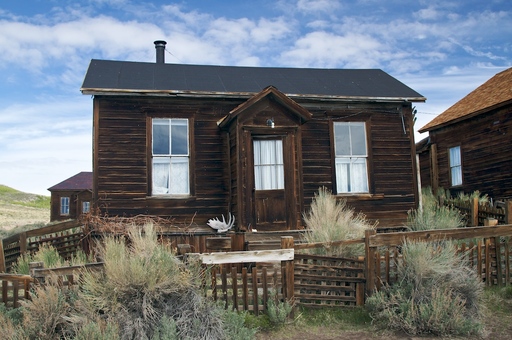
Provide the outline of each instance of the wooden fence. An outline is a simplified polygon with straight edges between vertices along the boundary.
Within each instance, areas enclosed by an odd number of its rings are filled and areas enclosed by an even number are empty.
[[[512,233],[512,225],[500,225],[496,226],[410,232],[378,233],[374,230],[366,232],[365,238],[347,241],[331,242],[330,245],[341,244],[346,245],[362,243],[365,247],[365,256],[357,259],[338,258],[298,253],[302,250],[321,246],[325,244],[295,244],[292,236],[281,237],[281,249],[209,253],[189,255],[200,259],[208,269],[204,282],[207,295],[224,302],[227,308],[251,311],[256,314],[266,310],[269,299],[275,299],[279,301],[291,300],[300,305],[315,307],[365,304],[363,299],[385,284],[392,284],[401,279],[397,270],[398,266],[402,261],[401,248],[405,240],[415,240],[429,242],[452,239],[457,243],[457,251],[477,273],[486,285],[507,285],[512,283],[511,263],[512,257],[512,248],[510,240]],[[60,284],[64,287],[79,283],[80,270],[84,266],[53,269],[46,269],[33,266],[31,270],[31,276],[0,274],[2,285],[2,301],[8,306],[17,306],[20,300],[29,297],[30,285],[34,282],[44,282],[49,275],[58,275]],[[99,263],[85,266],[100,271],[103,264]]]
[[[463,217],[466,227],[470,227],[483,226],[488,224],[489,220],[495,220],[496,224],[512,224],[512,201],[508,200],[498,205],[492,206],[488,204],[480,204],[477,196],[470,201],[448,200],[440,199],[440,204],[459,210],[459,211]]]
[[[60,255],[66,259],[80,250],[88,250],[89,248],[83,226],[76,220],[71,220],[54,224],[41,228],[28,231],[5,238],[0,243],[0,272],[10,272],[13,266],[21,255],[27,254],[36,252],[42,244],[48,244],[56,248]]]

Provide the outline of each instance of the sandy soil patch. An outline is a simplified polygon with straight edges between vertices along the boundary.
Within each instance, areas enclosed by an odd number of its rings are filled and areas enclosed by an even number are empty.
[[[50,213],[49,209],[44,209],[28,207],[2,202],[0,200],[0,229],[9,230],[19,226],[30,224],[41,223],[48,223],[50,220]]]

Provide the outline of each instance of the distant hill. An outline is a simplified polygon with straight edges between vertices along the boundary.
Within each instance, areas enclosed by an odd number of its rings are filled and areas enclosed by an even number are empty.
[[[32,229],[41,225],[49,222],[50,218],[50,197],[46,196],[22,192],[4,185],[0,185],[0,237],[5,236],[5,231],[20,227],[27,229]]]

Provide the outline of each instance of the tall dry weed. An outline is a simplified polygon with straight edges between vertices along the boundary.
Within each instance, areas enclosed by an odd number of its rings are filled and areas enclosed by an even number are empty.
[[[316,248],[314,251],[319,254],[323,254],[348,257],[363,255],[364,251],[363,245],[334,246],[330,246],[330,242],[354,239],[363,237],[366,230],[375,228],[376,224],[367,220],[365,215],[361,213],[355,213],[354,209],[348,207],[345,199],[338,199],[328,190],[322,186],[315,195],[309,211],[303,215],[307,228],[303,238],[309,243],[322,242],[327,245],[323,248]]]

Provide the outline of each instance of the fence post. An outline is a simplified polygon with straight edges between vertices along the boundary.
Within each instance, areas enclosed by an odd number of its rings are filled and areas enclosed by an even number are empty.
[[[471,201],[470,213],[471,217],[470,224],[471,227],[477,227],[478,225],[478,216],[479,202],[478,197],[474,197],[472,203]]]
[[[365,230],[365,266],[366,288],[366,295],[369,296],[372,294],[375,287],[375,249],[370,247],[370,237],[376,235],[376,230]]]
[[[506,200],[505,203],[505,223],[508,224],[512,224],[512,200]]]
[[[282,279],[283,293],[285,300],[289,301],[293,304],[294,296],[294,259],[287,261],[282,261],[281,263],[282,275]],[[294,238],[291,236],[281,236],[281,249],[294,249]]]
[[[28,233],[24,232],[20,234],[19,238],[20,254],[22,255],[26,253],[27,251],[27,234]]]
[[[44,276],[41,276],[37,274],[37,269],[43,269],[44,267],[44,263],[42,262],[30,262],[29,265],[29,270],[30,276],[34,279],[34,283],[44,283]]]
[[[5,273],[6,271],[5,257],[3,245],[3,240],[0,240],[0,272],[1,272]]]

